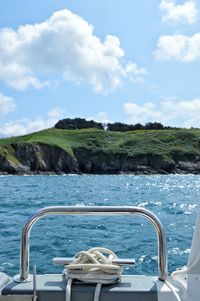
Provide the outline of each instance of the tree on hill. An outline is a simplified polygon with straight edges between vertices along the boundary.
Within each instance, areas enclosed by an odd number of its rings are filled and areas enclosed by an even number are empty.
[[[112,131],[122,131],[120,132],[139,130],[158,130],[167,129],[171,129],[174,127],[166,127],[161,124],[162,123],[156,122],[149,122],[144,125],[138,123],[134,125],[132,124],[127,124],[119,122],[104,124],[106,123],[100,123],[93,120],[88,120],[81,118],[69,119],[71,118],[65,118],[67,119],[60,120],[55,124],[55,128],[62,129],[73,130],[89,128],[95,128],[103,130]]]
[[[152,129],[157,130],[164,129],[164,127],[161,123],[155,122],[151,123],[153,122],[148,122],[150,123],[146,123],[144,127],[144,128],[148,130],[148,129]]]
[[[164,127],[161,123],[155,122],[150,122],[143,125],[139,123],[138,123],[134,125],[130,124],[126,124],[118,122],[114,122],[116,123],[108,123],[107,128],[107,130],[112,131],[125,131],[142,130],[157,130],[164,129]]]
[[[114,122],[116,123],[108,123],[107,126],[107,130],[110,131],[129,131],[134,130],[134,126],[132,125],[130,125],[118,122]]]
[[[104,129],[102,124],[94,121],[93,120],[89,120],[89,121],[85,119],[79,118],[72,119],[68,118],[62,120],[60,120],[55,124],[55,128],[62,129],[72,130],[88,128],[93,128]]]

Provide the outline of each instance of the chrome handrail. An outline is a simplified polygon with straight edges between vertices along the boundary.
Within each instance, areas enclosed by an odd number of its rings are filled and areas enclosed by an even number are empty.
[[[144,217],[150,221],[153,224],[157,234],[158,248],[158,258],[159,280],[165,280],[167,276],[167,263],[166,242],[163,227],[160,221],[153,213],[146,209],[139,207],[105,206],[99,207],[101,206],[53,206],[44,208],[38,211],[29,218],[24,226],[22,231],[21,242],[20,267],[20,275],[16,275],[13,279],[17,282],[30,282],[29,271],[29,238],[31,229],[34,224],[40,219],[45,216],[50,215],[114,215],[121,215],[136,214]]]

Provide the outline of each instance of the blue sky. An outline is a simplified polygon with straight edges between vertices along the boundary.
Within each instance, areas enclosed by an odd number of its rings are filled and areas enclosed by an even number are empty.
[[[105,122],[119,121],[129,123],[143,123],[156,121],[168,125],[186,127],[200,127],[200,1],[156,0],[100,0],[70,0],[0,1],[0,137],[5,137],[23,134],[54,126],[58,119],[80,117]]]

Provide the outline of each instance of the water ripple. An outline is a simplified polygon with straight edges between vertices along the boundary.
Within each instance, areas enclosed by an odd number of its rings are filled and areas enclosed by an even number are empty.
[[[29,176],[25,177],[11,176],[0,176],[0,245],[4,247],[0,249],[0,270],[12,275],[18,273],[19,265],[19,253],[20,233],[23,226],[29,216],[42,207],[57,205],[80,206],[88,205],[105,206],[123,205],[130,206],[140,206],[148,209],[155,213],[163,223],[166,233],[170,272],[187,263],[197,213],[200,207],[200,176],[189,175],[151,176],[117,175],[87,175],[81,176],[75,175],[63,176]],[[144,218],[135,216],[104,216],[98,217],[72,216],[53,217],[46,217],[34,226],[31,233],[31,264],[37,264],[39,273],[50,272],[61,272],[63,267],[56,267],[52,265],[52,258],[56,256],[72,256],[82,249],[87,249],[94,246],[104,246],[110,248],[120,256],[125,257],[136,258],[136,266],[125,268],[124,273],[151,274],[158,274],[156,236],[153,228]]]

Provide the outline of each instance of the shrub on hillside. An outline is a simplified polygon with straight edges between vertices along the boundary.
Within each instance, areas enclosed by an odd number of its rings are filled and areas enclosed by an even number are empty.
[[[89,120],[89,121],[85,119],[79,118],[72,119],[68,118],[62,120],[60,120],[55,124],[55,128],[62,129],[72,130],[88,128],[93,128],[104,129],[102,124],[94,121],[93,120]]]

